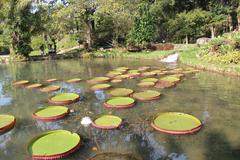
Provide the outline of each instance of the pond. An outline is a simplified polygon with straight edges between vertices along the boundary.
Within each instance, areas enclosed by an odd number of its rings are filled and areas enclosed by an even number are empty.
[[[138,102],[136,106],[132,108],[123,110],[110,109],[103,107],[104,101],[109,98],[109,95],[101,91],[92,91],[89,84],[84,81],[76,84],[68,84],[63,81],[74,78],[80,78],[87,80],[97,76],[104,76],[109,71],[117,67],[124,66],[134,69],[146,65],[159,68],[176,66],[167,66],[157,61],[151,60],[117,59],[96,59],[94,60],[66,60],[20,63],[5,65],[0,65],[0,114],[11,114],[15,116],[17,120],[16,126],[10,131],[4,134],[0,135],[0,160],[7,160],[9,159],[16,160],[30,159],[27,149],[27,145],[32,138],[46,131],[58,129],[62,129],[79,133],[83,141],[79,150],[65,160],[86,160],[98,153],[113,152],[131,154],[138,159],[148,160],[237,160],[240,156],[240,102],[239,98],[240,94],[240,79],[207,72],[201,72],[194,74],[188,74],[175,88],[163,89],[151,88],[162,92],[160,100],[145,102]],[[198,118],[203,122],[204,126],[197,134],[176,136],[177,135],[170,135],[155,131],[150,125],[148,120],[155,116],[157,113],[170,111],[188,113]],[[71,92],[80,94],[81,100],[77,103],[67,106],[76,111],[65,119],[55,122],[43,122],[32,119],[32,113],[41,106],[47,106],[48,97],[63,92]],[[119,129],[113,130],[102,130],[89,127],[83,127],[81,124],[81,119],[86,116],[94,116],[94,115],[111,113],[120,117],[126,120],[128,124]],[[51,78],[55,78],[60,80],[53,83],[61,86],[61,90],[50,94],[24,88],[17,88],[12,86],[13,81],[25,79],[34,82],[40,83]],[[141,78],[135,78],[137,79],[125,80],[121,83],[112,84],[115,87],[123,87],[133,89],[135,92],[144,90],[136,85]],[[102,159],[109,160],[106,157]]]

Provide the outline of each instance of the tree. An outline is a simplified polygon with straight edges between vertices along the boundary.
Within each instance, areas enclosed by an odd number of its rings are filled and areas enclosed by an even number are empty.
[[[138,45],[144,46],[144,44],[151,42],[154,40],[154,34],[156,30],[155,25],[155,19],[154,15],[150,12],[150,7],[152,6],[148,3],[144,2],[139,4],[137,13],[134,18],[134,24],[132,29],[130,32],[129,36],[128,43]]]

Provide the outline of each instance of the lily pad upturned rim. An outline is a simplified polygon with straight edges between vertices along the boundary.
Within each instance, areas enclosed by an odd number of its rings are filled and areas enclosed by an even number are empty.
[[[115,129],[120,127],[122,123],[122,119],[120,117],[113,115],[109,115],[105,114],[107,115],[100,115],[96,117],[92,123],[92,126],[99,129]],[[100,125],[95,122],[97,120],[103,117],[111,117],[115,118],[119,120],[119,124],[115,126],[113,125]]]
[[[33,83],[35,84],[31,84],[25,87],[28,89],[33,89],[40,88],[44,85],[39,83]]]
[[[141,82],[153,82],[155,83],[159,80],[157,78],[145,78],[140,81]]]
[[[141,73],[141,76],[145,76],[146,77],[150,76],[154,76],[158,74],[154,72],[149,71],[151,72],[145,72]]]
[[[73,133],[69,131],[65,130],[55,130],[51,131],[45,132],[41,134],[40,135],[35,137],[29,142],[28,147],[28,151],[31,155],[33,159],[45,159],[43,160],[50,159],[56,159],[63,158],[68,156],[74,152],[79,149],[81,140],[80,136],[76,133]],[[40,138],[53,134],[57,134],[55,133],[62,134],[66,134],[66,136],[73,138],[75,139],[73,140],[77,142],[74,142],[73,146],[72,146],[68,149],[65,148],[61,153],[49,153],[47,156],[46,153],[43,155],[33,155],[32,151],[31,150],[32,145],[37,142]],[[67,143],[69,142],[65,140],[64,142]],[[61,146],[65,146],[67,145],[63,145]],[[58,139],[61,140],[61,139],[62,138]],[[54,144],[53,142],[52,144]],[[68,151],[65,151],[66,150]]]
[[[96,84],[100,83],[109,82],[111,79],[108,77],[95,77],[89,80],[86,81],[91,84]]]
[[[112,89],[109,93],[111,96],[120,97],[125,97],[129,96],[135,92],[131,89],[127,88],[114,88],[116,89]],[[123,92],[125,93],[122,93]]]
[[[171,82],[176,83],[181,81],[181,79],[173,75],[168,75],[170,76],[167,76],[160,78],[160,80],[167,81]]]
[[[123,81],[122,79],[113,79],[109,82],[114,83],[119,83]]]
[[[80,97],[78,94],[72,93],[62,93],[58,94],[49,98],[49,103],[57,105],[66,105],[74,103],[78,101],[79,101]],[[71,98],[67,98],[62,100],[58,99],[60,97],[65,95],[68,96],[72,96]]]
[[[58,120],[63,118],[67,115],[68,115],[70,111],[67,107],[63,106],[47,106],[49,107],[44,107],[39,109],[33,113],[32,117],[35,119],[45,121],[53,121]],[[41,116],[37,115],[38,112],[44,110],[50,109],[53,108],[58,108],[65,109],[66,111],[60,114],[52,116]]]
[[[74,79],[70,79],[65,82],[70,83],[77,83],[83,80],[79,78],[72,78]]]
[[[160,132],[161,132],[174,135],[180,135],[193,134],[197,132],[201,129],[203,125],[201,121],[199,119],[192,115],[184,113],[178,112],[164,112],[166,113],[162,113],[158,114],[151,124],[152,127],[156,130]],[[190,129],[183,130],[179,130],[169,129],[162,128],[155,124],[156,119],[160,116],[165,114],[173,114],[187,116],[198,123],[199,123],[198,125]]]
[[[135,93],[133,94],[132,97],[140,101],[149,101],[156,100],[160,99],[161,93],[157,91],[152,90],[148,90],[146,91]],[[144,97],[147,92],[151,92],[156,94],[153,96]]]
[[[60,86],[52,85],[48,85],[50,86],[46,86],[40,89],[41,93],[42,92],[48,93],[46,92],[52,92],[60,90]]]
[[[135,105],[136,101],[132,98],[128,97],[114,97],[112,98],[111,98],[107,100],[104,102],[104,106],[107,108],[118,109],[126,109],[131,108]],[[109,104],[108,102],[112,100],[115,99],[127,99],[133,101],[127,104],[115,104],[117,105],[113,104]]]
[[[0,134],[1,134],[5,133],[13,128],[16,123],[16,118],[14,116],[6,114],[0,114],[0,119],[3,117],[7,118],[11,118],[12,119],[9,123],[5,124],[4,125],[0,127]]]
[[[144,87],[142,88],[147,87],[151,87],[155,86],[155,82],[141,82],[137,84],[139,87]]]
[[[13,81],[13,86],[21,86],[31,83],[27,80],[22,80],[14,82]]]
[[[112,87],[110,86],[112,85],[105,83],[103,84],[97,84],[91,87],[90,89],[94,91],[97,91],[106,90]]]
[[[46,82],[51,83],[52,82],[56,82],[58,80],[55,78],[50,78],[52,79],[47,79]]]

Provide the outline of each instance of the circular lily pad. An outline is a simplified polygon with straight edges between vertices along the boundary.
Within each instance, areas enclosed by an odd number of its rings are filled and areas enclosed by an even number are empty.
[[[139,73],[139,70],[129,70],[128,73]]]
[[[78,134],[69,132],[70,131],[62,130],[56,130],[54,131],[46,132],[34,138],[33,139],[28,146],[28,151],[34,160],[35,159],[54,159],[63,158],[69,155],[75,151],[80,147],[80,137]]]
[[[165,113],[161,113],[152,123],[152,127],[161,132],[167,133],[170,134],[192,134],[200,130],[202,126],[202,124],[200,120],[195,117],[191,115],[182,113],[174,112],[169,112]]]
[[[118,79],[114,79],[110,81],[112,82],[110,83],[119,83],[123,81],[124,80]]]
[[[129,75],[125,74],[123,75],[119,75],[113,78],[118,79],[126,79],[132,77]]]
[[[160,80],[167,81],[171,82],[176,83],[180,81],[180,78],[173,76],[165,76],[167,77],[160,78]]]
[[[49,103],[54,104],[61,105],[65,105],[74,103],[78,101],[79,101],[80,97],[78,94],[72,93],[63,93],[59,94],[50,98],[49,101]]]
[[[51,86],[47,86],[45,87],[40,89],[41,92],[52,92],[60,90],[60,86],[50,85]]]
[[[123,120],[119,117],[111,115],[102,115],[100,116],[94,120],[94,122],[92,124],[94,127],[102,129],[113,129],[117,128],[121,125],[122,121]]]
[[[123,73],[116,71],[112,71],[110,72],[109,72],[105,75],[108,77],[112,78],[116,76],[121,75]]]
[[[20,86],[28,84],[30,82],[27,80],[20,80],[22,81],[17,81],[13,83],[13,86]]]
[[[153,87],[155,84],[155,82],[141,82],[137,84],[139,87]]]
[[[102,83],[110,81],[110,78],[108,77],[96,77],[92,79],[87,81],[87,82],[91,84],[95,84]]]
[[[132,89],[122,88],[117,88],[112,90],[108,93],[112,96],[121,97],[130,96],[134,91]]]
[[[177,86],[175,85],[177,84],[169,81],[167,81],[159,80],[156,84],[155,87],[161,89],[173,87]]]
[[[1,113],[0,118],[0,132],[1,134],[6,132],[13,128],[16,122],[16,120],[14,116],[10,115],[2,115]]]
[[[106,84],[97,84],[93,86],[92,85],[91,90],[98,91],[102,90],[106,90],[112,87],[110,86],[112,85]]]
[[[109,108],[124,109],[133,107],[135,104],[135,100],[133,98],[125,97],[116,97],[112,98],[106,101],[104,104],[105,107]]]
[[[159,80],[156,78],[146,78],[140,81],[143,82],[153,82],[155,83]]]
[[[49,106],[47,107],[46,107],[39,109],[32,115],[34,119],[36,119],[46,121],[51,121],[58,120],[64,118],[68,113],[69,115],[69,109],[67,107],[61,106]]]
[[[46,80],[46,82],[50,82],[49,83],[57,81],[57,79],[53,78],[51,79]]]
[[[133,94],[133,98],[136,98],[137,100],[144,101],[148,101],[160,99],[160,97],[161,93],[157,91],[149,90],[146,91],[137,93],[135,93]]]
[[[98,154],[93,157],[87,160],[138,160],[137,158],[130,154],[113,153],[101,153],[99,154]]]
[[[129,70],[129,68],[127,67],[119,67],[114,70]]]
[[[158,75],[154,72],[144,72],[140,75],[143,76],[153,76]]]
[[[27,86],[26,88],[28,89],[32,89],[39,88],[43,86],[43,84],[35,83],[37,84],[32,84]]]
[[[83,79],[77,78],[72,79],[65,81],[68,83],[77,83],[81,81]]]
[[[146,67],[141,67],[137,69],[140,71],[145,71],[150,69],[150,67],[144,66]]]

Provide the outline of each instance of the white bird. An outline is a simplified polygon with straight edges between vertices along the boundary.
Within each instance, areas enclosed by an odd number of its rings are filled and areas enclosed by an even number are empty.
[[[90,117],[83,117],[81,121],[81,123],[84,127],[88,127],[91,123],[92,125],[92,121]]]
[[[160,62],[172,63],[176,63],[178,59],[179,55],[179,53],[175,53],[175,54],[170,55],[167,57],[159,61],[162,61]]]

